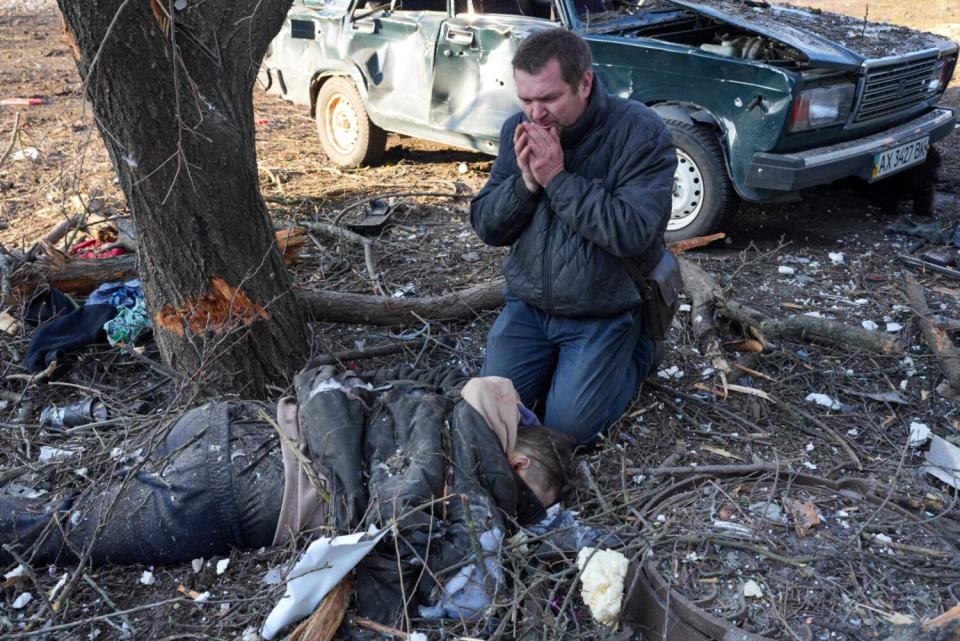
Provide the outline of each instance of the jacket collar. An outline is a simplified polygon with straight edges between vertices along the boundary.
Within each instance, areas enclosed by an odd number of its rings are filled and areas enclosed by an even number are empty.
[[[585,137],[587,133],[602,123],[606,113],[608,101],[608,95],[602,85],[598,76],[594,73],[591,91],[586,108],[578,120],[568,127],[564,128],[561,133],[561,146],[566,147],[576,144]]]

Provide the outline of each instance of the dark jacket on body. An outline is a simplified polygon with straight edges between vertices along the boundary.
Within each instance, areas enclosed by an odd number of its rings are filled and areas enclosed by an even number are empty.
[[[331,517],[338,532],[352,532],[373,525],[381,529],[396,523],[395,535],[384,538],[357,568],[358,614],[391,625],[400,625],[405,607],[415,616],[417,602],[432,603],[438,598],[435,578],[450,579],[447,569],[472,555],[471,526],[476,536],[496,528],[509,534],[518,525],[537,523],[546,513],[529,487],[514,471],[497,437],[481,415],[464,401],[456,404],[440,390],[451,389],[448,377],[442,381],[411,372],[419,380],[391,380],[388,390],[353,388],[344,393],[315,393],[332,374],[332,368],[322,367],[301,372],[295,379],[300,427],[306,438],[312,464],[327,482],[331,500]],[[386,382],[383,377],[373,377],[373,386]]]
[[[525,117],[522,112],[506,120],[501,132],[500,151],[488,181],[471,205],[471,222],[481,239],[492,246],[512,246],[503,270],[512,295],[548,313],[573,317],[611,317],[636,306],[641,298],[620,257],[632,258],[644,274],[654,267],[664,251],[662,239],[671,211],[673,177],[677,162],[671,135],[657,114],[640,103],[608,95],[596,76],[587,109],[577,122],[560,132],[566,170],[557,175],[539,194],[530,194],[523,182],[513,146],[514,130]]]

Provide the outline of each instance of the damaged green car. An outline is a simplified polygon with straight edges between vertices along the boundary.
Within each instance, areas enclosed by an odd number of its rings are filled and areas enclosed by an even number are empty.
[[[667,237],[671,241],[719,230],[744,200],[759,202],[789,199],[802,189],[855,175],[872,183],[925,162],[930,145],[952,132],[958,116],[952,109],[936,107],[956,67],[958,44],[934,35],[814,10],[741,0],[297,0],[263,62],[267,89],[312,110],[324,151],[333,162],[347,166],[376,163],[384,152],[387,131],[496,154],[502,121],[519,110],[510,60],[519,42],[536,30],[560,26],[579,32],[592,47],[595,71],[609,92],[648,104],[662,116],[673,133],[679,160]]]

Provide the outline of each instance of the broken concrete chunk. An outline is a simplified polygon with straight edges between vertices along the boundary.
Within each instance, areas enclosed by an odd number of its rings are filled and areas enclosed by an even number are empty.
[[[928,465],[925,471],[955,488],[960,489],[960,448],[935,435],[931,441],[931,446],[925,457]]]
[[[743,586],[743,596],[747,598],[763,598],[763,592],[761,586],[755,581],[751,579],[745,582]]]
[[[925,444],[930,439],[931,430],[926,424],[917,422],[911,422],[910,427],[909,442],[909,446],[913,448],[918,448]]]

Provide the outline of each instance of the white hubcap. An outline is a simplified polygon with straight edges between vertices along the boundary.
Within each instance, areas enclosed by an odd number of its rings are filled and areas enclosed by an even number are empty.
[[[324,125],[329,142],[340,153],[346,155],[353,151],[359,138],[359,116],[349,101],[343,94],[337,93],[330,98],[324,110]]]
[[[688,154],[677,148],[678,165],[674,178],[672,201],[672,211],[667,230],[676,230],[681,229],[692,223],[700,213],[703,207],[703,179],[701,171]]]

